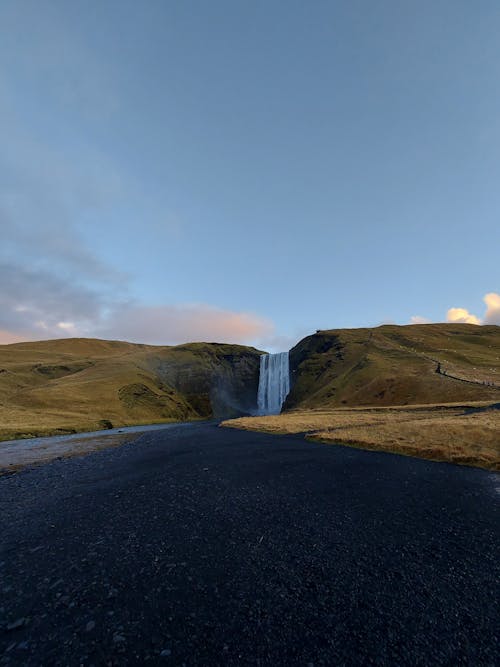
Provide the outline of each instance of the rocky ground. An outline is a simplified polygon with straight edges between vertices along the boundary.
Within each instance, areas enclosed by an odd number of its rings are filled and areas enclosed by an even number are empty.
[[[0,665],[277,665],[496,665],[498,660],[499,574],[500,477],[491,472],[391,455],[306,442],[299,436],[276,436],[218,428],[213,424],[197,423],[144,434],[134,442],[81,457],[57,461],[0,478]]]
[[[153,424],[118,428],[112,428],[95,432],[32,438],[4,441],[0,441],[0,476],[21,470],[27,467],[42,464],[60,458],[67,458],[98,451],[102,449],[119,446],[138,437],[138,435],[148,431],[163,430],[173,427],[168,424]]]

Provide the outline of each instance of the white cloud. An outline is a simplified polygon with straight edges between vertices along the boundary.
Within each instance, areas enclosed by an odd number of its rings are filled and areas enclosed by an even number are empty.
[[[493,292],[489,292],[483,298],[483,300],[486,305],[486,311],[483,317],[481,318],[471,313],[466,308],[449,308],[447,315],[447,321],[452,322],[459,322],[475,324],[493,324],[500,325],[500,294]]]
[[[493,324],[500,325],[500,294],[492,292],[485,295],[483,299],[486,304],[487,308],[484,318],[484,324]]]
[[[427,324],[431,322],[432,321],[427,318],[419,315],[413,315],[410,319],[410,323],[413,324]]]
[[[447,312],[447,321],[451,323],[465,323],[477,325],[481,325],[481,320],[475,315],[470,313],[467,309],[458,307],[451,307]]]

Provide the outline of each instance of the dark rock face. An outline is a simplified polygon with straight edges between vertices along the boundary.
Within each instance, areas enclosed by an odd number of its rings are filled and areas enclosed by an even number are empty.
[[[175,348],[176,354],[160,362],[157,372],[160,379],[182,394],[197,414],[201,417],[227,418],[255,413],[257,406],[257,394],[259,377],[260,353],[252,348],[234,345],[212,344],[192,344]]]
[[[214,417],[234,416],[255,413],[257,408],[257,395],[259,378],[260,354],[247,353],[238,355],[225,355],[220,364],[212,375],[210,398]]]

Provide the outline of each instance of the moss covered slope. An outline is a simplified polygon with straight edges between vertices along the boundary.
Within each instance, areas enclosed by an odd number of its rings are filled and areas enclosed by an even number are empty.
[[[344,329],[320,331],[300,341],[290,352],[292,389],[284,409],[335,406],[398,405],[500,400],[500,327],[459,324],[429,324],[401,326],[386,325],[370,329]]]

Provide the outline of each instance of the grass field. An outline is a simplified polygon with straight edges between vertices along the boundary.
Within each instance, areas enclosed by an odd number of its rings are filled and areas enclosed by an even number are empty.
[[[277,433],[305,433],[307,438],[330,444],[338,444],[408,455],[434,460],[481,467],[492,470],[500,470],[500,410],[491,408],[484,404],[467,405],[441,405],[407,406],[387,408],[346,408],[291,411],[282,415],[240,418],[223,422],[221,426]]]

